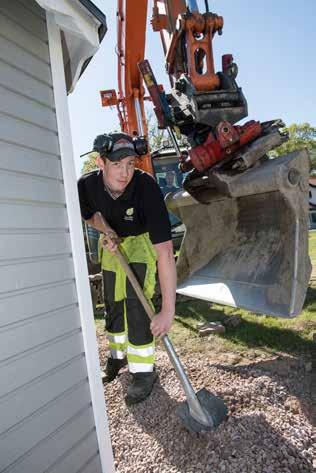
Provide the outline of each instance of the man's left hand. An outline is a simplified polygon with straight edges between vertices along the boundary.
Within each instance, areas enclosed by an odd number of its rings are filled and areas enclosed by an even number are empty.
[[[102,246],[112,253],[115,253],[118,247],[119,243],[119,238],[115,232],[111,229],[110,229],[105,233],[104,233],[102,241]]]
[[[152,333],[155,337],[160,337],[166,335],[169,330],[170,330],[173,320],[173,318],[174,314],[171,314],[162,311],[155,315],[155,316],[152,321],[150,326]]]

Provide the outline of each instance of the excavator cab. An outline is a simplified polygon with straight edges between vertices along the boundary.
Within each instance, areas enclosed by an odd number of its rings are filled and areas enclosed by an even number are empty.
[[[185,177],[179,169],[178,158],[175,149],[169,146],[166,146],[158,150],[154,151],[151,155],[155,177],[158,184],[164,196],[176,192],[183,191],[183,181]],[[173,212],[169,212],[169,217],[171,225],[172,239],[174,250],[175,252],[179,251],[184,235],[185,227],[181,220]]]

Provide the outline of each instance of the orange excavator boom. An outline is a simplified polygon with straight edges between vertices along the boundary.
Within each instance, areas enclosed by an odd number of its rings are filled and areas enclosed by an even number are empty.
[[[125,132],[133,136],[140,136],[147,137],[148,131],[146,116],[144,106],[144,95],[145,91],[142,82],[142,78],[137,66],[138,62],[144,59],[148,0],[118,0],[117,5],[117,57],[118,97],[114,89],[101,91],[102,106],[117,106],[121,129]],[[150,155],[148,154],[137,160],[137,167],[153,174],[153,169]]]
[[[148,0],[117,0],[117,47],[116,51],[118,59],[117,65],[118,89],[118,95],[114,89],[100,91],[103,106],[116,106],[122,131],[134,136],[148,136],[148,128],[144,104],[146,99],[143,80],[138,68],[138,63],[144,60],[146,36],[146,28]],[[186,10],[186,0],[154,0],[152,23],[154,30],[160,30],[160,36],[165,54],[169,46],[169,41],[167,37],[174,33],[178,16]],[[149,154],[137,160],[137,167],[153,174],[153,170],[151,158]]]

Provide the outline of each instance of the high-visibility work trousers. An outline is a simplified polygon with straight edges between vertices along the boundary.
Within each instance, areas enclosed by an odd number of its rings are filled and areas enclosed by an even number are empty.
[[[100,248],[100,257],[103,274],[105,306],[105,324],[111,356],[116,359],[122,359],[127,356],[129,371],[132,373],[153,371],[155,356],[155,344],[150,328],[150,320],[127,278],[116,257],[107,250]],[[150,302],[154,293],[156,277],[156,253],[147,233],[138,236],[126,237],[121,244],[120,247],[143,290],[146,297]]]

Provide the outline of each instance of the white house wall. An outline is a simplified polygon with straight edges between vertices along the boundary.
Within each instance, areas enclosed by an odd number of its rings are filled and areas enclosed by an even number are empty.
[[[88,376],[72,253],[66,204],[49,55],[47,29],[45,14],[33,0],[0,0],[0,251],[0,472],[21,473],[76,473],[98,473],[102,471]]]

